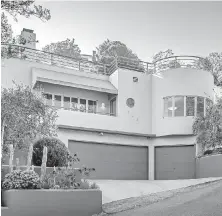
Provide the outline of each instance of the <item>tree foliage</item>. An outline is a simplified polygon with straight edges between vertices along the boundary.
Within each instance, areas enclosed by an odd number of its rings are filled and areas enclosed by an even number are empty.
[[[75,45],[75,40],[74,38],[72,39],[67,39],[63,41],[61,41],[47,45],[41,49],[44,51],[57,54],[64,56],[75,58],[81,58],[81,54],[80,56],[81,51],[78,45],[76,43]]]
[[[210,53],[207,58],[208,60],[211,64],[211,71],[214,77],[215,83],[215,85],[220,86],[222,86],[222,80],[219,80],[219,77],[222,76],[222,52],[218,53],[220,52],[212,52],[214,53]]]
[[[3,88],[1,96],[1,116],[2,148],[4,153],[7,153],[8,147],[7,141],[14,145],[14,148],[25,149],[29,146],[26,146],[27,142],[24,142],[28,139],[32,141],[32,140],[39,136],[47,137],[48,136],[56,136],[57,128],[55,124],[57,116],[55,109],[46,105],[44,99],[41,95],[36,93],[28,86],[20,85],[16,84],[11,88]]]
[[[1,10],[3,11],[1,15],[1,42],[7,43],[11,42],[15,42],[16,40],[14,37],[14,41],[12,41],[13,39],[12,35],[13,33],[11,25],[10,25],[6,16],[4,12],[8,13],[9,15],[13,16],[14,20],[17,21],[17,16],[19,15],[24,16],[27,18],[34,16],[42,20],[43,21],[47,21],[51,18],[50,11],[49,9],[44,8],[40,5],[36,5],[34,4],[34,0],[25,1],[15,0],[17,1],[1,0]]]
[[[72,156],[70,152],[63,142],[56,138],[47,137],[38,140],[34,143],[33,148],[33,164],[36,166],[41,166],[42,163],[43,151],[44,146],[46,146],[48,150],[47,157],[47,164],[46,162],[47,167],[51,167],[58,166],[60,167],[67,166],[67,164],[71,156]],[[73,155],[76,157],[72,157],[76,160],[78,160],[77,155]]]
[[[99,62],[106,64],[110,64],[114,59],[118,57],[122,57],[129,58],[129,59],[139,61],[139,59],[137,55],[123,43],[119,41],[112,41],[108,39],[106,40],[96,48],[97,50],[97,57]]]
[[[174,55],[173,51],[170,49],[168,49],[164,51],[161,51],[157,53],[152,57],[152,61],[153,63],[159,60],[170,57]]]
[[[212,104],[207,106],[206,114],[204,117],[203,115],[196,117],[194,122],[193,125],[193,131],[196,136],[197,134],[196,140],[196,144],[200,145],[204,150],[205,150],[209,148],[214,148],[218,146],[222,147],[222,98],[221,98],[216,102],[218,103]]]

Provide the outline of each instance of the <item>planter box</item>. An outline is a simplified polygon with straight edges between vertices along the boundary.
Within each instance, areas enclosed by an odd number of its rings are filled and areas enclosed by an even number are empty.
[[[98,213],[102,212],[102,192],[99,190],[90,189],[92,190],[47,190],[41,189],[39,190],[10,190],[5,192],[6,199],[6,203],[9,208],[10,215],[13,216],[63,216],[91,216]]]

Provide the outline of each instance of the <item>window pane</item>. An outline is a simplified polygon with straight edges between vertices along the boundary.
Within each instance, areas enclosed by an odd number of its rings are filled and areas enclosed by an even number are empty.
[[[174,116],[184,116],[184,97],[182,96],[178,96],[176,97],[175,98],[175,106],[174,110],[175,110]]]
[[[172,117],[173,109],[172,97],[167,97],[169,98],[164,98],[164,117]]]
[[[64,95],[64,108],[68,108],[66,109],[70,108],[70,97],[65,97]]]
[[[61,96],[57,95],[55,95],[54,98],[54,106],[60,108],[61,106]]]
[[[71,98],[71,108],[76,111],[78,110],[78,98]]]
[[[52,106],[52,94],[50,94],[44,93],[43,96],[44,96],[46,100],[46,104],[50,106]]]
[[[195,114],[195,97],[186,97],[186,116],[194,116]]]
[[[96,113],[96,101],[89,100],[88,103],[88,112],[91,113]]]
[[[112,100],[111,99],[110,106],[110,115],[116,116],[116,98]]]
[[[86,100],[84,99],[80,99],[80,111],[82,112],[86,112]]]
[[[197,115],[203,115],[204,113],[204,98],[202,97],[197,97]]]

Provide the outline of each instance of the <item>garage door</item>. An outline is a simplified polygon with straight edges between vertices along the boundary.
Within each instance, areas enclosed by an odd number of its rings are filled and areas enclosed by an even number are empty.
[[[180,146],[160,147],[156,147],[155,150],[155,179],[158,180],[163,180],[184,179],[190,179],[195,178],[195,149],[194,145],[190,146]]]
[[[93,143],[87,143],[83,142],[69,141],[69,148],[72,153],[77,153],[81,163],[76,166],[82,165],[86,165],[88,167],[92,167],[96,169],[96,171],[91,178],[100,179],[135,180],[144,180],[148,178],[148,147],[125,146],[121,145],[116,145]]]

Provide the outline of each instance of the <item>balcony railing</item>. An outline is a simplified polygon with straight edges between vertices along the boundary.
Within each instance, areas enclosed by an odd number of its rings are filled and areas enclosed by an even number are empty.
[[[51,65],[54,65],[71,69],[76,69],[80,71],[90,72],[99,74],[108,75],[112,74],[115,70],[119,68],[123,68],[149,74],[159,73],[160,72],[168,69],[179,68],[188,68],[201,69],[209,71],[211,70],[211,64],[205,59],[201,57],[193,56],[172,56],[167,58],[161,59],[155,62],[151,63],[133,59],[123,57],[113,58],[112,64],[102,64],[98,62],[94,62],[80,59],[76,59],[71,57],[55,54],[22,46],[7,44],[2,44],[2,56],[5,55],[14,58],[18,58],[36,62],[39,62]]]

